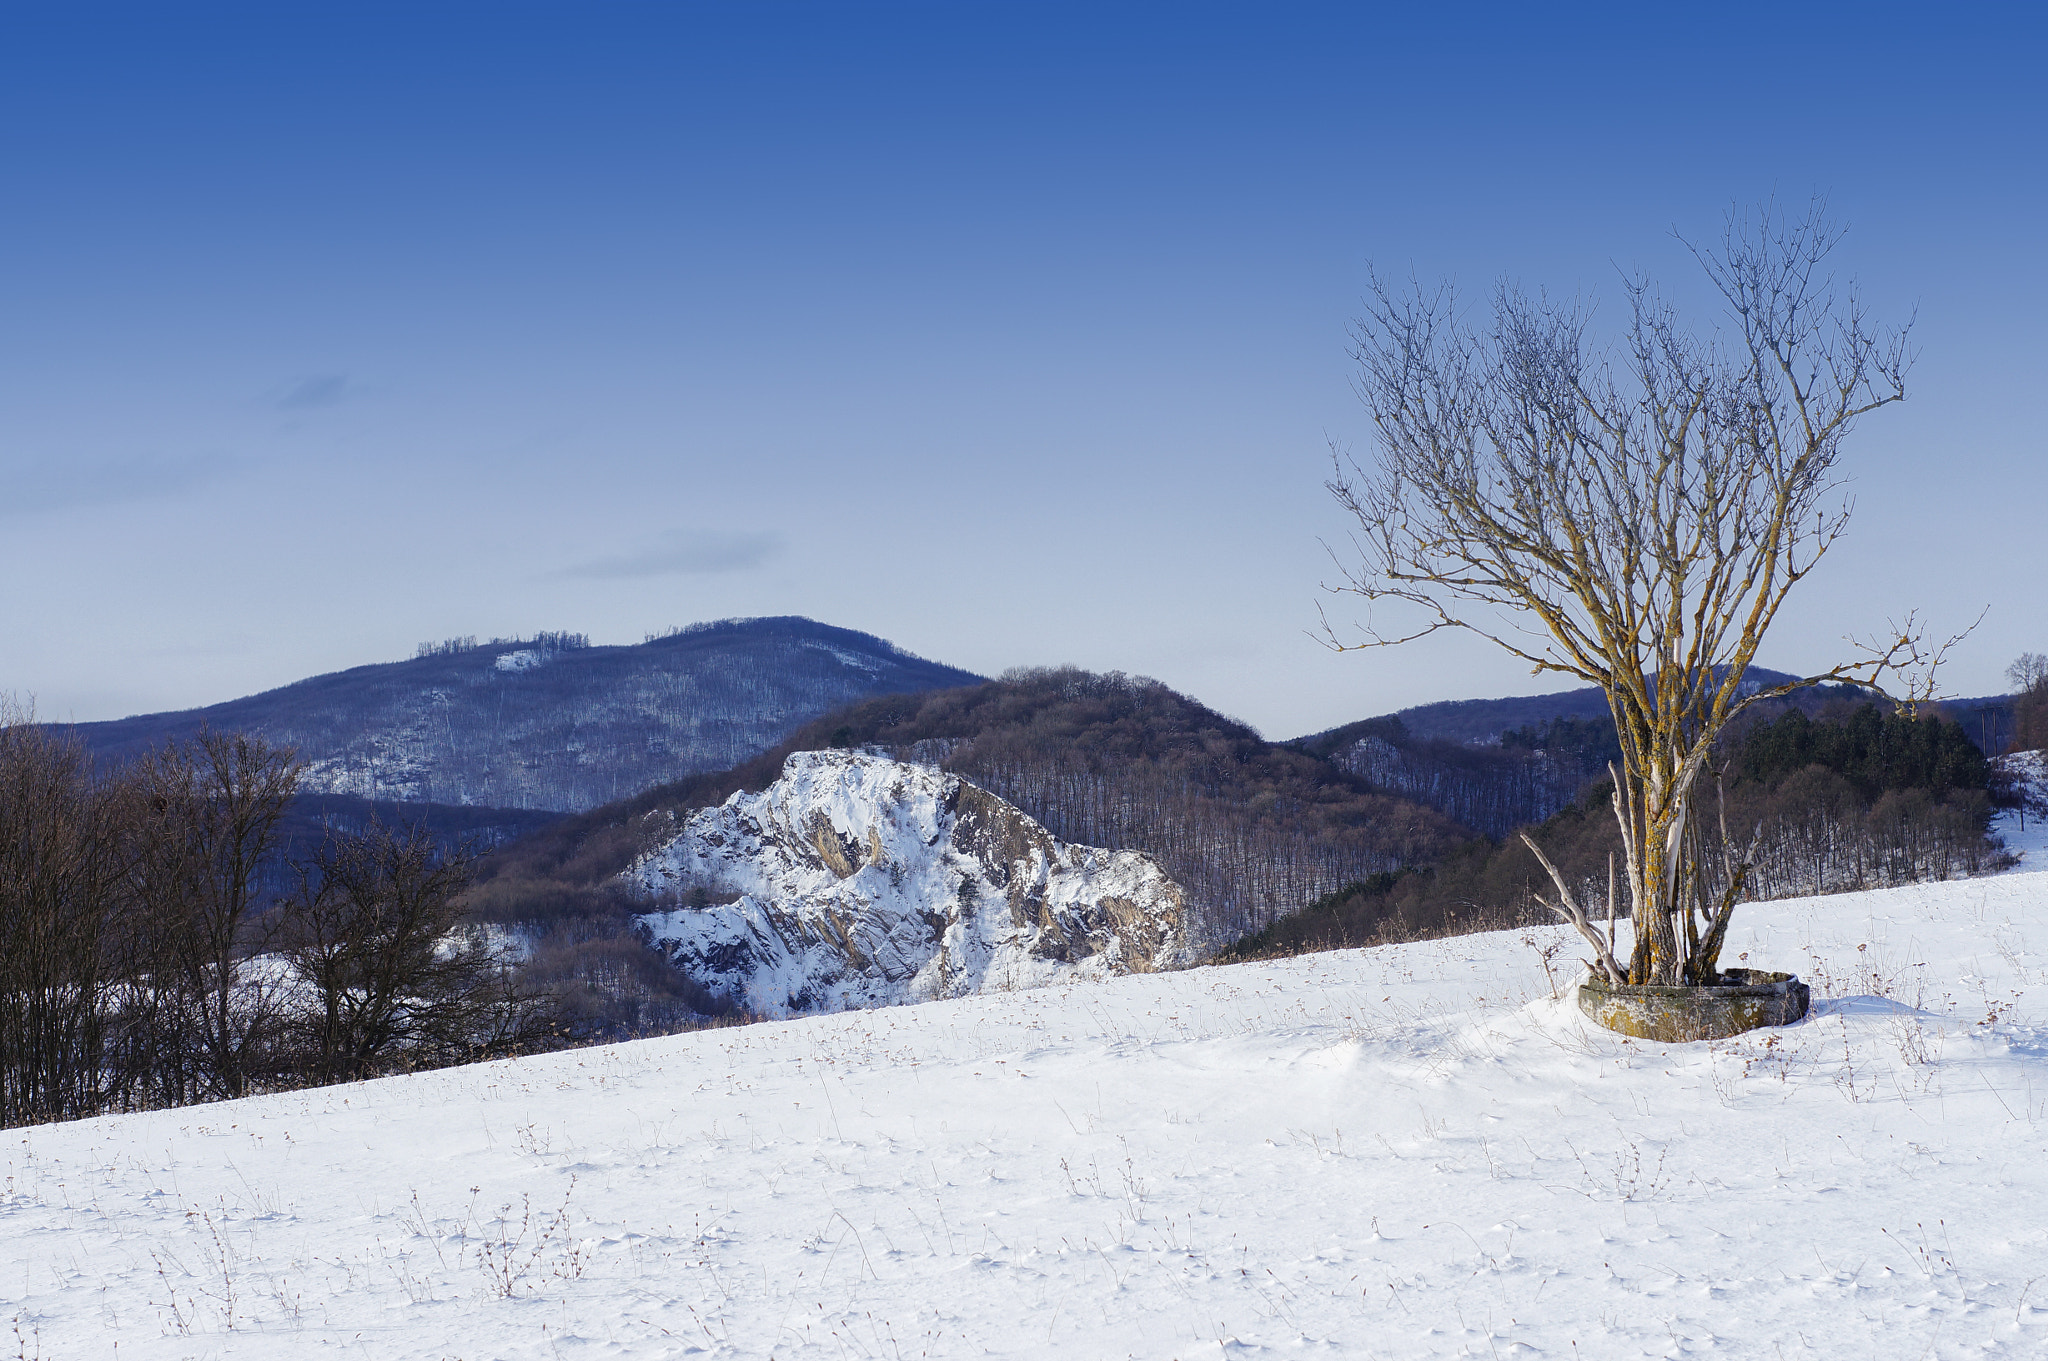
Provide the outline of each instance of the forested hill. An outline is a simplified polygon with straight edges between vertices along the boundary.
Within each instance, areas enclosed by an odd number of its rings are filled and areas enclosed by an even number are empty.
[[[94,753],[120,759],[204,725],[249,733],[295,749],[306,766],[302,789],[386,801],[565,811],[587,809],[688,774],[730,768],[790,735],[797,727],[853,699],[976,683],[981,677],[911,655],[874,636],[793,616],[699,624],[629,646],[590,646],[580,634],[550,634],[478,644],[472,637],[423,646],[413,660],[353,668],[207,708],[78,725],[76,733]]]
[[[1705,876],[1695,883],[1703,902],[1716,900],[1727,864],[1719,838],[1732,827],[1753,859],[1744,881],[1744,897],[1772,898],[1880,887],[1980,873],[2012,864],[1990,832],[1993,807],[2016,797],[1964,724],[1932,712],[1915,718],[1838,697],[1816,718],[1790,703],[1727,739],[1720,768],[1727,780],[1702,793],[1709,814],[1699,822]],[[1553,918],[1532,899],[1532,890],[1552,893],[1548,876],[1518,838],[1471,842],[1419,873],[1386,874],[1352,886],[1239,944],[1238,957],[1357,946],[1458,929],[1487,929]],[[1584,903],[1601,904],[1623,849],[1604,780],[1532,830]],[[1573,729],[1571,720],[1559,720],[1551,729]]]
[[[1407,736],[1420,740],[1443,740],[1464,744],[1491,743],[1505,731],[1547,724],[1556,719],[1605,720],[1609,717],[1605,695],[1596,687],[1585,687],[1542,695],[1443,701],[1403,709],[1394,714],[1364,720],[1294,740],[1297,745],[1325,755],[1390,718],[1398,719]],[[1798,678],[1761,667],[1750,667],[1745,679],[1760,686],[1783,684]]]
[[[1342,885],[1379,871],[1428,862],[1469,838],[1470,832],[1436,811],[1383,793],[1317,757],[1275,743],[1155,681],[1065,669],[1011,672],[999,681],[970,687],[863,700],[807,725],[773,750],[730,771],[689,779],[562,822],[503,849],[487,863],[478,908],[505,921],[605,912],[603,884],[673,825],[667,815],[718,802],[737,789],[760,790],[775,779],[788,752],[836,746],[866,748],[941,766],[1019,806],[1064,841],[1149,852],[1186,889],[1212,944],[1231,939]]]
[[[1491,837],[1505,837],[1520,827],[1542,822],[1571,805],[1589,782],[1602,780],[1620,754],[1604,695],[1588,688],[1541,696],[1440,702],[1356,722],[1294,740],[1290,745],[1335,764],[1387,792],[1422,802]],[[1847,684],[1809,687],[1757,705],[1741,720],[1733,736],[1792,712],[1840,721],[1871,701],[1871,692]],[[1959,700],[1939,707],[1983,752],[1996,753],[2011,724],[2009,700]],[[1751,667],[1746,680],[1755,685],[1777,685],[1794,678],[1785,674]]]
[[[1295,739],[1290,744],[1325,756],[1362,736],[1381,731],[1394,719],[1409,738],[1420,741],[1444,741],[1467,745],[1490,745],[1510,730],[1540,728],[1559,720],[1606,723],[1609,717],[1606,699],[1597,687],[1584,687],[1541,695],[1438,701],[1358,721]],[[1993,756],[2004,750],[2011,736],[2011,699],[2010,695],[1944,699],[1939,707],[1954,721],[1963,726],[1980,748]],[[1810,713],[1847,697],[1868,698],[1853,687],[1823,686],[1800,693],[1796,705]],[[1751,666],[1746,678],[1761,685],[1777,685],[1797,678],[1790,674]]]

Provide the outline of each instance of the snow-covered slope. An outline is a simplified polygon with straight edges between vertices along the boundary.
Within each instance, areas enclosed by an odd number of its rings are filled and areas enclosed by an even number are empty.
[[[0,1133],[0,1336],[9,1352],[41,1357],[710,1358],[1587,1358],[2033,1358],[2048,1350],[2048,874],[2024,874],[1749,908],[1731,950],[1799,970],[1816,984],[1816,1011],[1802,1025],[1711,1045],[1644,1045],[1595,1029],[1550,988],[1575,946],[1549,929],[1090,982],[745,1027],[210,1106]]]
[[[1099,978],[1178,967],[1190,959],[1185,895],[1147,855],[1066,844],[1005,801],[939,770],[849,750],[793,753],[778,781],[759,794],[736,793],[724,805],[694,812],[676,837],[638,861],[626,874],[643,893],[684,898],[693,886],[739,894],[731,903],[651,913],[641,919],[654,943],[700,981],[765,1015],[840,1009],[1034,987],[1069,977]]]

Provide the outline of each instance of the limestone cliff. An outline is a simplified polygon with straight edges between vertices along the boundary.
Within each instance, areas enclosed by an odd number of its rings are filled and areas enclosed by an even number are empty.
[[[634,863],[625,876],[641,893],[686,904],[695,890],[726,901],[649,913],[640,919],[651,940],[698,980],[765,1015],[838,1009],[1040,986],[1065,977],[1099,977],[1180,967],[1190,959],[1185,895],[1147,855],[1062,843],[1011,804],[940,770],[853,751],[792,754],[774,786],[691,814],[676,837]]]

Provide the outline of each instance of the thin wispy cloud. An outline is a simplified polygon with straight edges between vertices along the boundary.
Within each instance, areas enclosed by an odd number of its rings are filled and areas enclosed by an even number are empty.
[[[765,565],[783,550],[781,535],[768,531],[742,532],[711,530],[674,530],[665,532],[652,544],[639,550],[591,559],[562,569],[557,575],[575,578],[617,579],[743,571]]]
[[[235,461],[218,455],[183,459],[132,459],[94,462],[48,460],[0,470],[0,517],[18,517],[77,508],[109,506],[176,496],[217,481],[234,470]]]
[[[323,374],[307,376],[290,385],[278,396],[276,404],[283,410],[309,410],[333,406],[353,395],[357,390],[346,374]]]

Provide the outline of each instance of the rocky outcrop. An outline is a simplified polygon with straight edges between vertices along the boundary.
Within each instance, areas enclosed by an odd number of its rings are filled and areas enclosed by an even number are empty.
[[[936,769],[854,751],[794,753],[771,788],[692,813],[677,837],[637,861],[624,876],[639,892],[676,906],[640,918],[650,940],[699,981],[757,1012],[772,1015],[888,1004],[1183,966],[1191,957],[1185,895],[1148,855],[1062,843],[1024,813],[990,793]]]

